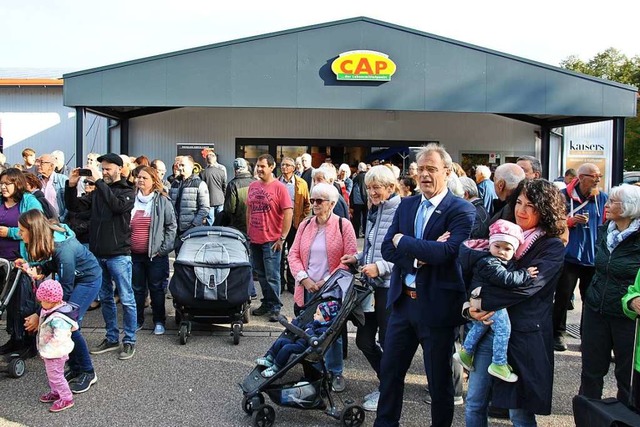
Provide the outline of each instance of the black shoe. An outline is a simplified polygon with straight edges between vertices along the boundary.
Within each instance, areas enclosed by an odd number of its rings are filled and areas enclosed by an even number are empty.
[[[564,337],[560,336],[556,336],[558,337],[554,337],[554,350],[560,352],[566,351],[568,347],[567,346],[565,342]]]
[[[83,393],[89,390],[90,387],[97,382],[97,375],[93,372],[83,372],[69,382],[69,387],[73,394],[78,394]]]
[[[19,341],[14,339],[15,338],[10,338],[4,345],[0,346],[0,355],[8,354],[11,353],[24,346],[24,344],[22,340]]]
[[[263,316],[271,312],[271,309],[266,306],[267,305],[262,304],[262,305],[251,312],[252,315],[255,316]]]
[[[499,408],[491,406],[489,406],[488,411],[488,416],[490,417],[502,419],[509,419],[509,410],[504,408]]]
[[[81,373],[69,369],[64,372],[65,381],[66,379],[68,383],[72,382],[73,380],[80,376]]]
[[[279,321],[280,311],[272,311],[269,316],[269,322],[277,322]]]

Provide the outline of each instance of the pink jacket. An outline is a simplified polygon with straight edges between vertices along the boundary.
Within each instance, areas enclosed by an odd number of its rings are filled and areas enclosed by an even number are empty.
[[[326,239],[327,254],[329,269],[332,272],[338,268],[345,269],[349,267],[339,262],[343,255],[353,255],[357,254],[357,242],[354,230],[350,221],[343,219],[332,213],[327,222],[327,226],[325,235]],[[288,255],[288,261],[293,277],[297,279],[294,294],[294,300],[297,305],[301,307],[304,305],[304,287],[299,283],[298,274],[307,269],[309,262],[311,244],[316,236],[318,227],[315,218],[311,217],[310,219],[306,219],[300,223],[292,246]],[[342,233],[340,230],[340,226],[339,221],[342,221]]]

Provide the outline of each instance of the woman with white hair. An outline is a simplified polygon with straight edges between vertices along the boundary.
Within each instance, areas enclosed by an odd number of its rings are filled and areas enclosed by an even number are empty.
[[[351,192],[353,186],[353,182],[350,177],[351,173],[350,167],[346,163],[342,163],[339,168],[337,175],[337,181],[340,185],[344,185],[347,195],[347,199]]]
[[[393,220],[397,208],[401,200],[395,191],[396,185],[396,178],[391,169],[383,165],[378,165],[371,168],[365,175],[365,182],[371,207],[368,212],[364,245],[363,251],[355,255],[348,254],[342,257],[342,264],[356,264],[361,268],[364,278],[374,289],[373,298],[369,305],[365,305],[365,323],[357,327],[356,344],[363,353],[379,379],[380,377],[380,367],[390,311],[387,307],[387,297],[393,264],[383,259],[381,252],[382,242]],[[363,409],[370,411],[376,411],[380,394],[378,389],[364,397]]]
[[[318,183],[311,188],[310,201],[314,215],[300,223],[292,246],[287,257],[292,274],[295,279],[294,302],[298,308],[303,307],[322,286],[331,273],[338,268],[349,269],[341,260],[346,255],[352,255],[357,253],[357,245],[355,233],[350,222],[336,215],[333,211],[339,197],[338,191],[333,185],[326,183]],[[342,338],[338,338],[327,351],[325,358],[327,370],[333,374],[333,390],[341,393],[345,388],[345,382],[343,376]]]
[[[313,188],[320,183],[324,183],[332,185],[338,192],[339,190],[334,184],[337,178],[335,166],[325,163],[318,168],[313,170],[312,175]],[[337,215],[348,220],[349,218],[349,208],[342,195],[340,193],[332,211]]]
[[[488,238],[489,234],[489,223],[490,217],[483,204],[483,200],[479,197],[477,185],[471,178],[465,176],[459,178],[464,194],[463,198],[471,203],[476,209],[476,213],[474,225],[470,237],[472,239]]]
[[[635,337],[635,322],[624,315],[623,307],[625,294],[629,285],[633,284],[640,268],[640,188],[626,183],[611,189],[605,206],[606,222],[599,228],[595,259],[595,273],[586,293],[582,316],[582,368],[579,394],[596,399],[602,399],[603,379],[608,374],[612,349],[615,357],[615,375],[618,389],[617,398],[620,402],[628,403],[630,395],[630,379],[632,368]]]

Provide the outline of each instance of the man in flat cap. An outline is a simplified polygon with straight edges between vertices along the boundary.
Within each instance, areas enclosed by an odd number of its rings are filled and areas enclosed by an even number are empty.
[[[96,185],[95,190],[86,196],[78,197],[75,188],[80,177],[79,168],[73,169],[67,185],[73,189],[64,193],[69,210],[78,212],[90,210],[90,249],[98,259],[103,272],[101,289],[99,293],[102,312],[106,326],[106,337],[98,346],[91,349],[92,355],[119,350],[119,359],[124,360],[131,358],[135,352],[137,321],[136,304],[132,288],[132,274],[130,218],[135,198],[135,189],[121,175],[123,161],[121,157],[113,152],[98,157],[97,161],[101,164],[102,173],[101,177],[96,165],[88,165],[93,174],[92,179]],[[112,283],[115,283],[124,313],[123,318],[124,330],[123,345],[120,349],[116,307],[114,299],[114,291]]]

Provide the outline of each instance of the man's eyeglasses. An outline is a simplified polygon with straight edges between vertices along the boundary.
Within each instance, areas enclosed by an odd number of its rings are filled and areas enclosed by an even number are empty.
[[[296,167],[292,164],[290,164],[282,163],[281,165],[282,169],[284,167]]]
[[[44,161],[36,160],[35,162],[36,166],[38,164],[53,164],[53,162]]]
[[[326,199],[313,198],[309,199],[309,200],[311,204],[321,204],[326,201],[330,201]]]
[[[581,176],[585,176],[590,177],[594,179],[602,179],[603,177],[603,175],[601,174],[581,174]]]

